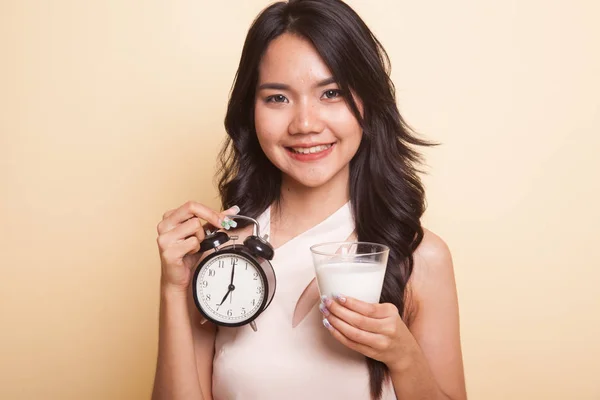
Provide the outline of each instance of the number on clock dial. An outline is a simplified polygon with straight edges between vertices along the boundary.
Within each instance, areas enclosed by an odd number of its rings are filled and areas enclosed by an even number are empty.
[[[208,308],[212,317],[220,320],[233,322],[243,319],[254,312],[260,304],[264,289],[262,278],[254,265],[243,258],[229,255],[224,255],[212,259],[203,269],[200,274],[197,287],[199,298],[203,300],[204,308]],[[229,290],[232,268],[235,269],[233,284],[236,288],[230,292],[221,305],[222,300]]]

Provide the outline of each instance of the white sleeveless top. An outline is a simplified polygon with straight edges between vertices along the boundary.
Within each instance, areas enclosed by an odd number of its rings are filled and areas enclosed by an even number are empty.
[[[297,301],[315,275],[309,247],[317,243],[347,240],[354,230],[354,223],[349,202],[322,222],[275,249],[275,255],[272,261],[277,281],[276,292],[270,306],[255,320],[259,331],[255,332],[248,326],[229,328],[219,327],[216,336],[213,366],[213,400],[244,400],[248,399],[269,400],[316,400],[320,399],[337,400],[370,400],[370,395],[368,370],[364,356],[347,348],[335,340],[322,324],[323,317],[318,308],[318,303],[296,327],[292,327],[292,320]],[[257,218],[261,228],[261,234],[270,234],[270,207]],[[387,380],[384,384],[382,400],[396,399],[391,383]]]

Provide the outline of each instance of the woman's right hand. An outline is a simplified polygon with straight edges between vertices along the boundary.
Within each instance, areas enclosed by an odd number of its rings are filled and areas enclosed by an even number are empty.
[[[206,221],[215,227],[221,228],[226,215],[237,214],[240,209],[236,206],[219,213],[197,202],[189,201],[176,209],[166,212],[157,227],[158,235],[157,241],[161,259],[161,285],[184,291],[188,289],[191,280],[193,268],[197,265],[202,255],[199,251],[201,242],[205,237],[202,221]]]

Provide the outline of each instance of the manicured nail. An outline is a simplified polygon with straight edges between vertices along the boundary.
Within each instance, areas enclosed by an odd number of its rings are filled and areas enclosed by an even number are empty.
[[[230,228],[230,224],[231,220],[227,217],[226,217],[221,221],[221,225],[224,229],[229,230]]]
[[[236,228],[237,226],[237,222],[233,220],[232,219],[229,223],[229,226],[232,228]]]
[[[239,207],[240,206],[235,205],[231,208],[232,212],[232,213],[237,214],[241,211]]]
[[[332,304],[332,300],[325,295],[322,295],[321,298],[322,304],[323,302],[326,306],[330,306]]]
[[[334,293],[333,296],[336,299],[341,303],[345,303],[346,302],[346,298],[342,295],[338,293]]]
[[[326,317],[330,315],[330,313],[326,306],[322,303],[320,303],[319,308],[319,309],[323,315],[327,316]]]
[[[333,330],[333,328],[331,324],[330,323],[327,318],[324,318],[323,321],[323,325],[329,330]]]

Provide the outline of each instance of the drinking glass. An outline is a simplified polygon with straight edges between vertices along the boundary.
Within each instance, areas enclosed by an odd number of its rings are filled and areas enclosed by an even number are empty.
[[[365,242],[331,242],[316,244],[310,247],[317,279],[318,288],[321,295],[331,296],[338,294],[355,298],[370,303],[379,303],[389,254],[389,247],[380,244]]]

